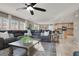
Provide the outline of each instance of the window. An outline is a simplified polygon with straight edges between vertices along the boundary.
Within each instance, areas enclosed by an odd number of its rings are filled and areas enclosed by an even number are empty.
[[[2,17],[0,17],[0,31],[2,28]]]
[[[9,19],[5,18],[2,18],[2,30],[8,30],[9,28]]]
[[[8,17],[8,14],[2,14],[1,12],[0,17],[0,30],[25,30],[26,28],[26,22],[23,20],[14,16],[12,16]]]
[[[20,25],[20,30],[25,30],[24,26],[25,28],[25,23],[21,21],[20,22],[20,23],[19,27]]]
[[[19,21],[17,20],[15,20],[15,30],[16,30],[20,29],[18,28],[19,24]]]
[[[18,27],[19,21],[12,19],[10,21],[10,29],[13,30],[18,30]]]

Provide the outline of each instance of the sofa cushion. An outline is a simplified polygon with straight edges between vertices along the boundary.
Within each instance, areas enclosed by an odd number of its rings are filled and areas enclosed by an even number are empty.
[[[4,48],[4,39],[2,38],[0,38],[0,50]]]
[[[8,38],[5,40],[4,41],[4,48],[5,48],[9,47],[8,43],[9,43],[19,40],[19,39],[15,37],[13,38]]]
[[[17,37],[11,37],[13,38],[8,38],[5,40],[5,44],[6,44],[19,40]]]
[[[9,36],[10,38],[15,36],[13,35],[15,34],[10,33]]]

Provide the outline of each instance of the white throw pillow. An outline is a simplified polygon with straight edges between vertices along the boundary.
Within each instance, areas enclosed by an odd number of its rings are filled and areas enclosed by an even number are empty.
[[[44,36],[48,36],[49,35],[49,31],[45,31],[44,34]]]
[[[8,32],[1,33],[0,31],[0,37],[4,39],[9,38],[9,36]]]
[[[4,32],[3,35],[5,36],[4,39],[9,38],[9,36],[8,32]]]

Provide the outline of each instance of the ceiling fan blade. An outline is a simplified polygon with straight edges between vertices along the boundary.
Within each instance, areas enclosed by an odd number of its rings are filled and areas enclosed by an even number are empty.
[[[36,7],[32,7],[36,10],[37,10],[45,12],[46,10],[42,8]]]
[[[27,7],[25,7],[16,9],[17,10],[23,9],[27,9]]]
[[[36,3],[31,3],[32,8],[35,4],[36,6]]]
[[[31,15],[35,15],[34,14],[33,10],[30,10]]]

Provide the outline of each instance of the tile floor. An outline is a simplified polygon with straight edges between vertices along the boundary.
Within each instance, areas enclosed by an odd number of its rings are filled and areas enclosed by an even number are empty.
[[[41,42],[38,44],[34,46],[36,47],[34,47],[36,50],[34,54],[31,56],[73,56],[74,51],[79,51],[79,45],[78,40],[77,42],[75,38],[71,38],[69,39],[60,39],[59,43],[57,43],[49,42],[51,43],[47,42]],[[2,51],[2,54],[0,51],[0,53],[1,55],[5,53],[3,53],[5,51]],[[7,49],[7,51],[8,51],[8,50]],[[34,50],[33,49],[33,51],[34,51]]]
[[[37,50],[35,54],[32,56],[56,56],[56,52],[55,43],[49,42],[51,43],[47,42],[40,42],[39,44],[34,47],[37,49]]]
[[[60,43],[56,44],[56,48],[57,56],[73,56],[74,51],[79,51],[79,45],[78,40],[77,42],[75,38],[70,38],[68,39],[60,39]]]

